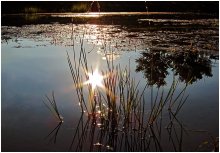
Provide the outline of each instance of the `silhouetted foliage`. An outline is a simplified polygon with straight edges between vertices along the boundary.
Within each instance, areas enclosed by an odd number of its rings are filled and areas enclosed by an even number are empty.
[[[166,2],[158,1],[105,1],[99,1],[99,3],[101,11],[106,12],[139,12],[145,12],[146,10],[146,5],[150,12],[200,12],[215,13],[217,16],[219,11],[218,5],[219,7],[219,2],[217,1],[182,1],[184,2],[178,1],[171,2],[165,1]],[[91,1],[2,1],[1,6],[1,8],[2,14],[15,13],[24,13],[25,8],[34,7],[34,8],[38,8],[38,10],[42,10],[39,12],[74,12],[74,10],[71,10],[72,7],[78,5],[83,5],[88,6],[93,2]],[[81,12],[85,12],[84,6]],[[77,10],[77,12],[79,11],[81,10]]]
[[[211,59],[212,57],[203,53],[199,52],[180,52],[170,53],[163,51],[149,51],[147,52],[142,52],[140,58],[136,59],[137,64],[136,71],[138,72],[143,71],[144,75],[147,80],[149,85],[156,85],[159,87],[165,85],[166,83],[165,79],[168,74],[168,69],[172,70],[174,73],[174,75],[179,76],[180,81],[187,83],[189,82],[191,83],[195,82],[200,79],[201,79],[205,76],[212,77],[212,70]]]
[[[172,68],[174,69],[175,75],[179,75],[179,79],[184,82],[186,83],[190,81],[191,79],[191,83],[195,82],[198,80],[203,78],[203,76],[213,77],[212,76],[212,69],[210,57],[203,54],[199,54],[198,52],[180,52],[172,57],[173,64]]]
[[[153,53],[143,52],[142,55],[143,56],[135,61],[138,63],[136,70],[137,71],[143,71],[146,78],[147,78],[148,82],[149,85],[153,85],[155,84],[158,86],[164,85],[166,84],[165,79],[168,74],[168,69],[170,66],[170,60],[171,59],[167,58],[167,54],[164,52],[155,52]]]

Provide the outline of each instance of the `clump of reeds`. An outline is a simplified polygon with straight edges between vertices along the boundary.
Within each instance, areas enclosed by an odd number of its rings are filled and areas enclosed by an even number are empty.
[[[118,65],[115,66],[114,63],[106,58],[107,67],[107,71],[102,71],[102,75],[105,76],[103,81],[104,83],[104,89],[92,89],[91,84],[83,85],[84,81],[89,79],[88,72],[93,72],[93,67],[89,71],[86,52],[83,46],[83,39],[81,39],[81,49],[79,54],[79,58],[77,58],[73,47],[73,62],[71,62],[70,56],[67,51],[67,58],[69,66],[76,89],[79,101],[79,104],[82,110],[82,112],[87,111],[91,115],[95,117],[97,112],[101,115],[109,118],[109,114],[119,114],[124,117],[127,121],[131,120],[132,114],[133,112],[137,112],[142,113],[145,101],[144,96],[145,91],[147,87],[147,83],[142,91],[139,90],[139,82],[135,82],[135,78],[131,78],[130,65],[123,69]],[[158,95],[155,100],[151,102],[152,106],[148,122],[149,125],[152,125],[156,120],[159,115],[160,115],[166,104],[168,104],[168,109],[171,110],[180,98],[184,99],[180,97],[184,92],[186,87],[182,90],[176,98],[173,97],[175,90],[177,86],[178,82],[173,82],[167,95],[164,97],[163,91],[159,100]],[[186,99],[182,101],[178,103],[176,114],[178,112],[186,100]],[[88,91],[89,95],[86,95],[86,90]],[[83,71],[79,70],[83,69]]]
[[[166,96],[162,89],[162,94],[159,94],[159,89],[157,90],[157,94],[155,98],[153,98],[152,108],[148,112],[144,112],[146,106],[144,95],[141,100],[142,101],[136,100],[132,102],[123,102],[123,98],[121,101],[122,103],[118,105],[111,104],[111,110],[105,110],[107,116],[103,117],[102,115],[90,117],[86,119],[86,123],[83,119],[83,114],[81,117],[78,124],[77,129],[74,134],[73,139],[70,146],[70,150],[74,149],[74,151],[87,151],[89,150],[84,150],[84,144],[90,144],[90,151],[164,151],[163,144],[161,140],[164,134],[167,133],[167,140],[173,148],[174,151],[182,151],[183,139],[183,135],[186,130],[182,122],[178,119],[177,115],[181,108],[185,102],[187,97],[181,98],[186,96],[184,96],[185,88],[182,90],[175,97],[173,92],[176,91],[176,86],[177,82],[175,80]],[[163,114],[166,110],[169,113],[169,117],[166,121],[166,128],[164,128]],[[113,97],[109,97],[109,101],[114,102],[116,101]],[[172,106],[169,106],[170,101],[175,102]],[[130,91],[130,97],[132,97],[134,91]],[[122,87],[126,88],[124,83]],[[78,139],[75,137],[78,135]],[[106,99],[106,104],[108,101]],[[139,103],[134,102],[138,101]]]
[[[81,48],[79,52],[79,56],[78,58],[73,44],[73,57],[67,51],[67,59],[70,70],[79,102],[80,107],[82,112],[86,112],[88,119],[86,123],[82,122],[83,117],[81,117],[78,127],[82,127],[82,129],[77,129],[70,147],[70,151],[73,146],[77,134],[80,135],[76,148],[76,151],[81,151],[83,145],[87,139],[85,139],[88,135],[95,136],[96,128],[100,129],[99,138],[96,142],[99,143],[94,143],[94,137],[91,137],[91,144],[90,151],[94,151],[94,146],[99,148],[98,151],[104,150],[101,147],[105,147],[104,152],[109,150],[113,151],[120,150],[115,148],[122,148],[122,142],[126,149],[122,151],[163,151],[163,148],[161,144],[161,139],[163,131],[163,116],[165,111],[169,113],[169,119],[166,127],[169,138],[173,146],[175,151],[182,151],[182,140],[184,128],[183,124],[178,120],[177,116],[186,101],[188,96],[185,96],[185,92],[188,84],[178,93],[176,91],[179,82],[174,80],[167,93],[165,93],[163,89],[162,92],[159,87],[156,93],[156,97],[153,97],[153,90],[150,88],[151,96],[150,101],[147,101],[146,94],[150,86],[146,84],[140,91],[139,84],[141,84],[131,77],[130,62],[127,67],[123,68],[119,65],[114,65],[113,60],[109,60],[107,56],[114,51],[107,51],[104,48],[104,55],[106,55],[107,70],[100,70],[103,77],[103,87],[93,89],[91,84],[82,83],[89,79],[88,71],[89,72],[93,73],[93,68],[88,66],[87,53],[84,47],[84,41],[82,37],[80,40]],[[180,134],[177,134],[176,126],[179,125]],[[147,104],[151,104],[151,108],[146,111]],[[91,127],[90,134],[86,131]],[[132,144],[128,144],[131,142],[135,142]]]
[[[54,92],[52,92],[52,98],[50,98],[46,95],[45,94],[46,100],[47,101],[43,100],[43,102],[48,109],[50,110],[54,117],[60,121],[61,122],[63,122],[63,118],[60,113],[57,106],[54,95]]]

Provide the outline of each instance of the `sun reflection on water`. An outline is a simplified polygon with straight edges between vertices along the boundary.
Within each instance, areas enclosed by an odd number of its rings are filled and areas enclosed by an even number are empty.
[[[91,84],[93,90],[97,87],[104,87],[104,85],[102,84],[104,76],[103,76],[100,74],[99,73],[97,68],[93,73],[88,73],[89,79],[83,84]]]
[[[78,17],[82,18],[80,17],[85,18],[92,18],[95,17],[93,18],[97,17],[101,17],[99,16],[104,15],[98,12],[89,12],[87,13],[61,13],[51,14],[52,17]]]

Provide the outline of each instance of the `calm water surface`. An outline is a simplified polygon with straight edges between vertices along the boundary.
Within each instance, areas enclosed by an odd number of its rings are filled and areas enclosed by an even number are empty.
[[[133,14],[113,14],[96,14],[91,15],[79,14],[23,15],[2,16],[1,32],[2,96],[2,151],[210,151],[214,150],[213,143],[219,135],[219,62],[218,58],[219,52],[219,19],[209,14],[154,13],[146,14],[139,13]],[[138,136],[138,130],[129,128],[125,129],[120,125],[111,132],[106,133],[100,126],[94,125],[85,113],[81,117],[81,111],[67,60],[67,51],[72,59],[73,53],[73,47],[76,52],[76,57],[79,58],[82,40],[86,54],[89,67],[97,68],[101,70],[107,70],[107,61],[113,61],[115,65],[119,65],[123,68],[130,66],[131,76],[135,78],[136,82],[140,81],[138,89],[142,91],[146,84],[148,85],[144,96],[146,100],[145,115],[149,115],[150,99],[155,98],[158,88],[160,94],[168,92],[174,79],[180,83],[176,89],[175,96],[184,88],[186,83],[190,82],[185,91],[185,98],[188,94],[187,100],[176,117],[178,118],[175,131],[170,138],[167,128],[169,114],[165,112],[161,118],[165,121],[160,126],[162,134],[157,135],[157,140],[152,138],[152,142],[140,138],[141,131]],[[45,106],[42,100],[45,99],[45,95],[50,95],[54,91],[59,110],[64,118],[64,122],[60,124]],[[151,133],[145,137],[153,137]]]

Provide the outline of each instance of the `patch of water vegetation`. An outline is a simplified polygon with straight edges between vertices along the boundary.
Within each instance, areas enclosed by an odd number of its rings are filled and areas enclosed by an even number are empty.
[[[68,89],[59,90],[63,94],[72,96],[73,101],[59,98],[61,94],[56,91],[56,100],[54,92],[43,97],[43,102],[53,115],[43,111],[45,115],[43,120],[47,125],[52,122],[58,121],[56,127],[50,126],[51,131],[45,135],[45,141],[54,142],[52,147],[41,143],[42,150],[57,150],[80,151],[218,151],[218,139],[215,130],[209,131],[204,128],[210,120],[204,120],[203,126],[198,128],[194,123],[197,118],[190,113],[197,113],[193,111],[187,114],[187,110],[196,110],[194,106],[198,104],[197,99],[201,100],[199,108],[208,105],[206,95],[197,95],[201,89],[197,89],[202,84],[206,90],[212,88],[217,89],[212,83],[218,84],[218,80],[211,79],[217,74],[219,42],[217,19],[194,19],[175,20],[167,19],[148,19],[149,15],[136,16],[116,15],[122,20],[112,20],[112,25],[105,19],[97,21],[97,17],[81,18],[81,16],[68,18],[62,23],[61,19],[57,22],[39,24],[16,26],[1,26],[2,33],[3,55],[10,61],[3,60],[3,77],[7,82],[6,75],[12,72],[7,70],[7,63],[16,70],[16,64],[10,65],[14,61],[19,65],[21,61],[13,60],[12,56],[32,58],[29,66],[33,66],[28,71],[33,72],[34,76],[40,76],[38,83],[42,81],[41,73],[45,72],[43,68],[48,66],[45,76],[51,76],[50,71],[57,70],[56,76],[60,80],[47,88],[47,94],[56,87],[57,91],[66,80],[70,81]],[[218,95],[213,91],[213,102],[216,106]],[[41,112],[46,106],[40,106],[37,110]],[[55,61],[54,65],[50,65],[52,56]],[[207,84],[203,85],[201,81],[206,80]],[[63,140],[66,142],[61,144],[58,140]],[[37,97],[38,104],[42,97]],[[47,118],[54,116],[56,120]],[[61,68],[59,63],[66,65]],[[127,19],[132,19],[130,25]],[[12,82],[14,77],[8,77]],[[215,119],[212,125],[217,125]],[[81,24],[82,20],[88,24]],[[8,97],[3,94],[4,100]],[[217,127],[210,125],[211,129]],[[6,83],[5,87],[11,88]],[[21,55],[20,51],[26,53]],[[43,124],[42,120],[37,122]],[[34,52],[34,56],[29,55]],[[35,66],[35,61],[39,66]],[[27,71],[24,75],[29,75]],[[43,129],[48,131],[48,127]],[[66,74],[58,74],[64,72]]]

